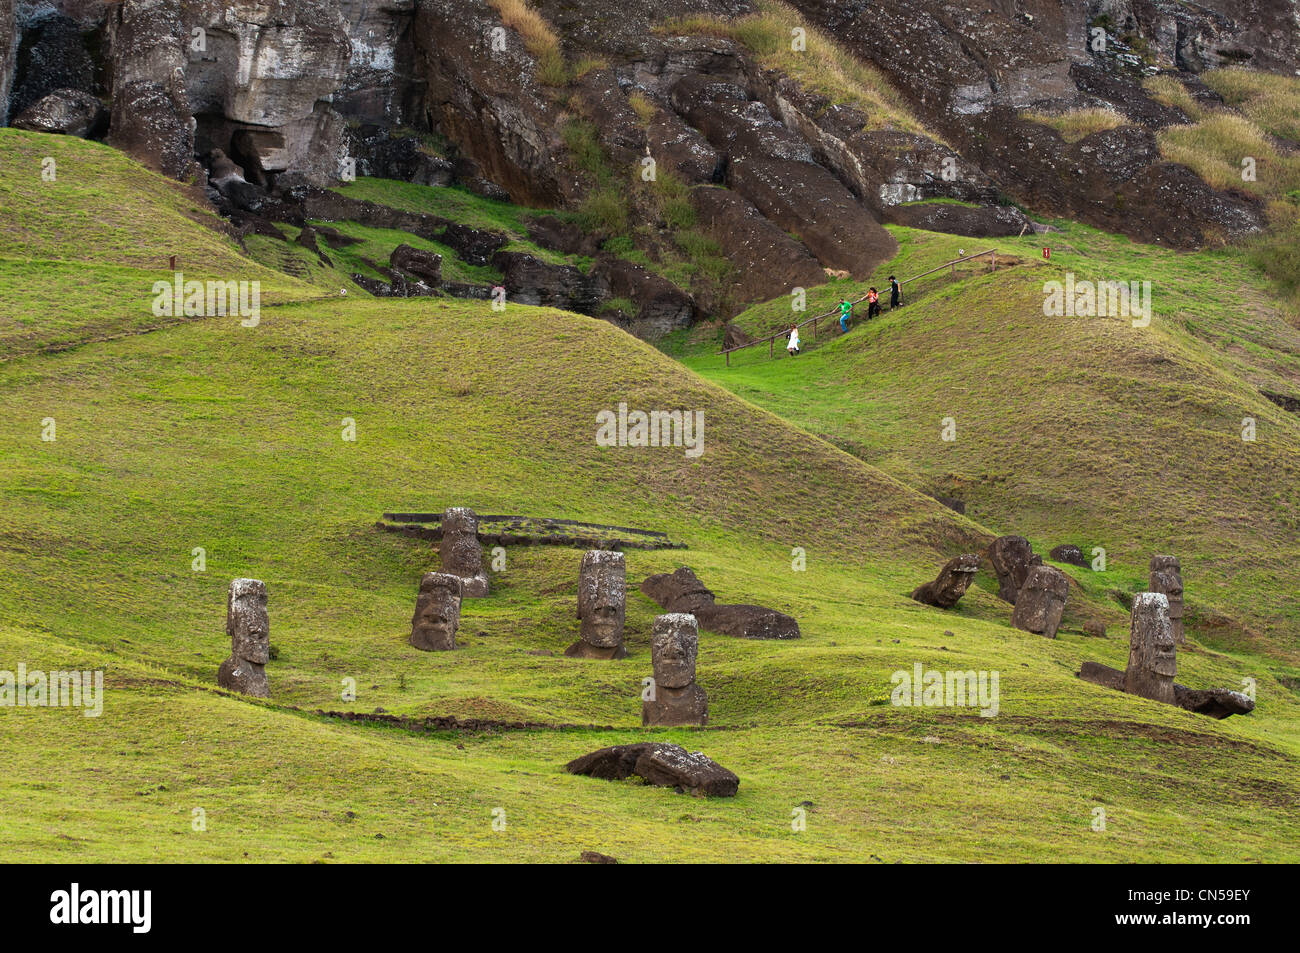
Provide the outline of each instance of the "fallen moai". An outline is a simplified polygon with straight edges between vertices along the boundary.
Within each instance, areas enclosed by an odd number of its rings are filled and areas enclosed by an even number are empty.
[[[713,594],[688,567],[682,567],[671,573],[658,574],[648,577],[641,585],[641,591],[658,604],[668,613],[689,613],[696,617],[700,628],[732,636],[755,639],[791,639],[800,637],[799,625],[793,617],[775,610],[753,605],[717,605]]]
[[[489,581],[482,565],[482,546],[477,536],[478,522],[473,509],[453,506],[443,513],[440,547],[442,571],[460,577],[462,585],[461,597],[466,598],[485,597],[489,592]]]
[[[1184,613],[1183,585],[1179,558],[1171,555],[1155,555],[1150,558],[1149,569],[1149,589],[1153,592],[1163,593],[1168,599],[1170,620],[1175,643],[1185,644],[1183,619]]]
[[[995,539],[986,550],[985,554],[991,563],[999,584],[998,596],[1007,602],[1014,604],[1031,568],[1042,563],[1041,557],[1034,554],[1031,545],[1023,536],[1007,535]]]
[[[679,792],[697,795],[728,797],[737,794],[739,777],[699,752],[689,752],[678,744],[649,742],[607,747],[577,758],[566,765],[567,772],[609,780],[622,780],[635,775],[654,785],[677,788]]]
[[[577,616],[580,620],[580,638],[566,649],[564,654],[569,657],[610,660],[625,658],[627,654],[624,644],[624,630],[626,606],[625,557],[623,553],[609,550],[592,550],[584,554],[580,566],[578,586]]]
[[[696,682],[696,663],[698,652],[698,631],[696,618],[691,614],[672,613],[655,617],[651,641],[653,679],[647,697],[643,696],[643,726],[662,726],[705,725],[708,717],[708,704],[706,692]]]
[[[462,582],[460,578],[449,573],[439,572],[428,572],[422,577],[417,598],[409,644],[422,651],[447,651],[457,648],[455,638],[460,621]]]
[[[916,588],[911,595],[912,599],[928,605],[944,609],[951,609],[966,592],[978,571],[979,557],[975,554],[962,554],[949,561],[941,570],[937,578]]]
[[[269,686],[265,666],[270,657],[268,598],[265,584],[257,579],[238,578],[229,583],[226,630],[231,640],[231,656],[220,665],[218,672],[218,683],[221,687],[258,697],[269,697]]]
[[[1044,565],[1035,565],[1030,568],[1024,584],[1017,596],[1011,618],[1011,624],[1016,628],[1040,634],[1048,638],[1055,638],[1060,624],[1068,596],[1069,578],[1058,569]]]
[[[1079,678],[1104,687],[1179,706],[1187,710],[1220,719],[1236,714],[1246,714],[1253,710],[1255,704],[1246,694],[1226,689],[1192,689],[1174,682],[1176,671],[1176,644],[1173,637],[1167,597],[1162,593],[1145,592],[1135,595],[1130,621],[1130,653],[1126,669],[1122,671],[1094,662],[1084,662],[1078,674]]]

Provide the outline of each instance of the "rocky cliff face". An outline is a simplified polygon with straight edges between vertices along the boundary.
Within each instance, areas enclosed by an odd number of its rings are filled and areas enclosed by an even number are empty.
[[[4,124],[8,116],[12,82],[17,52],[18,37],[16,23],[16,0],[0,0],[0,125]]]
[[[880,126],[853,104],[833,101],[762,65],[753,51],[729,39],[663,30],[672,19],[703,14],[730,20],[754,12],[748,0],[646,0],[630,6],[605,0],[532,0],[566,64],[585,64],[558,81],[537,40],[503,24],[500,12],[485,0],[129,0],[106,7],[83,0],[21,4],[0,0],[0,95],[10,85],[23,104],[50,91],[50,83],[112,98],[111,141],[178,179],[192,177],[217,149],[241,165],[249,183],[270,190],[285,172],[320,186],[335,180],[349,157],[360,171],[438,184],[458,179],[481,192],[536,206],[574,207],[592,192],[593,178],[563,134],[575,117],[586,118],[610,167],[630,184],[647,156],[686,185],[700,225],[734,267],[737,302],[768,298],[820,280],[824,267],[865,274],[894,252],[882,222],[923,222],[969,233],[1025,228],[1024,216],[997,206],[1009,195],[1043,213],[1071,216],[1142,239],[1190,247],[1204,241],[1207,222],[1237,236],[1260,226],[1262,211],[1244,197],[1214,192],[1186,169],[1160,160],[1154,132],[1187,117],[1147,96],[1140,80],[1158,69],[1189,78],[1209,67],[1241,63],[1286,72],[1300,67],[1300,0],[996,0],[972,7],[944,0],[789,0],[799,15],[888,76],[933,134]],[[1071,142],[1020,115],[1025,109],[1053,112],[1099,105],[1111,106],[1131,124]],[[921,214],[908,201],[947,196],[986,206],[986,212]],[[427,156],[410,134],[433,132],[454,148],[448,160]]]

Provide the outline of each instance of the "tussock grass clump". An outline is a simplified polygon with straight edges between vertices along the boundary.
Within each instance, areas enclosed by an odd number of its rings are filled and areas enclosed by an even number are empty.
[[[1257,72],[1240,68],[1211,70],[1203,75],[1204,82],[1223,97],[1227,104],[1239,110],[1252,120],[1267,134],[1294,141],[1300,142],[1300,78],[1279,74]]]
[[[1204,111],[1184,85],[1171,75],[1159,74],[1145,78],[1143,82],[1144,89],[1158,102],[1164,105],[1180,109],[1194,120],[1200,118]]]
[[[525,47],[538,63],[536,77],[544,86],[566,86],[572,76],[564,57],[559,38],[546,20],[524,0],[488,0],[500,15],[504,25],[516,31],[523,40]]]
[[[1059,114],[1049,114],[1033,111],[1025,111],[1020,114],[1022,118],[1050,126],[1056,130],[1066,142],[1073,143],[1095,133],[1115,128],[1126,124],[1125,118],[1112,110],[1104,108],[1073,109]]]
[[[1168,127],[1159,134],[1162,155],[1169,160],[1187,165],[1216,189],[1245,189],[1266,198],[1272,198],[1300,186],[1300,162],[1281,155],[1273,146],[1262,129],[1248,118],[1223,111],[1211,114],[1194,125]],[[1256,181],[1243,180],[1243,158],[1255,159]]]
[[[735,20],[699,15],[670,20],[659,32],[721,36],[735,40],[752,51],[763,67],[778,70],[799,82],[805,89],[825,96],[836,104],[856,106],[868,116],[867,129],[893,128],[926,135],[940,142],[912,113],[903,98],[879,70],[861,60],[808,23],[795,9],[779,0],[758,0],[758,12]],[[794,30],[802,30],[807,46],[802,50],[793,49]]]

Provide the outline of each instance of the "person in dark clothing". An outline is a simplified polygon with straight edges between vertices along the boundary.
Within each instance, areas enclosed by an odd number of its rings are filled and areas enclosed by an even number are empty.
[[[882,312],[879,303],[879,293],[875,287],[871,287],[867,293],[868,309],[867,319],[869,320],[873,317],[878,315]]]
[[[901,287],[895,276],[891,275],[889,279],[891,287],[891,310],[900,307],[902,304]]]

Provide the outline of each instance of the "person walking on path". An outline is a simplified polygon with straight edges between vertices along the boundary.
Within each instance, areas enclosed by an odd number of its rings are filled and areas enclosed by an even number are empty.
[[[790,336],[787,348],[788,353],[792,356],[800,353],[800,342],[798,326],[793,324],[790,331]]]
[[[889,279],[891,287],[891,310],[900,307],[902,304],[901,287],[895,276],[891,275]]]
[[[867,293],[868,309],[867,319],[869,320],[873,317],[880,314],[881,310],[879,304],[879,293],[875,287],[871,287]]]
[[[852,315],[852,305],[847,299],[843,299],[839,306],[841,315],[840,318],[840,325],[843,333],[847,333],[848,329],[848,323]]]

